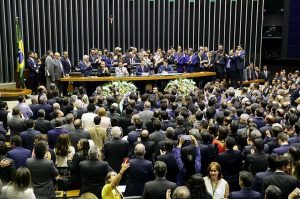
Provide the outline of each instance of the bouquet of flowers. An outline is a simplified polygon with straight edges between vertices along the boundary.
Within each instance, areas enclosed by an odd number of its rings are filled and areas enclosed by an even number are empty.
[[[169,82],[165,88],[165,91],[172,92],[174,90],[179,94],[183,96],[187,96],[188,95],[197,88],[196,85],[195,81],[191,79],[177,79]]]
[[[103,86],[102,87],[102,96],[105,97],[113,95],[121,96],[132,93],[137,91],[137,87],[131,82],[123,81],[114,81],[109,83],[108,83]]]

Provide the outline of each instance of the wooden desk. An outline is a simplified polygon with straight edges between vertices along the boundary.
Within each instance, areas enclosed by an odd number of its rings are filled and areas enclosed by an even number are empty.
[[[195,73],[187,73],[168,75],[162,75],[142,76],[115,76],[103,77],[91,76],[87,77],[77,76],[72,76],[61,78],[60,81],[65,82],[88,82],[107,81],[142,81],[161,80],[166,80],[184,78],[192,78],[201,77],[214,76],[217,74],[214,72],[197,72]]]
[[[31,94],[33,92],[29,89],[25,89],[17,88],[15,89],[0,89],[0,98],[15,98],[21,95],[25,95],[24,96]]]

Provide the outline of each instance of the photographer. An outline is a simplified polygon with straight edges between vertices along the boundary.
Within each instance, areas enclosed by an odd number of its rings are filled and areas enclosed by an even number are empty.
[[[197,141],[194,136],[190,135],[182,135],[179,139],[178,145],[177,146],[173,151],[178,169],[179,169],[179,172],[177,178],[177,185],[179,186],[184,185],[187,179],[192,175],[196,173],[200,173],[201,169],[201,160],[200,149],[198,145]],[[181,148],[186,145],[187,145],[188,142],[192,142],[192,144],[194,144],[196,148],[196,154],[194,158],[192,155],[189,155],[181,157]]]

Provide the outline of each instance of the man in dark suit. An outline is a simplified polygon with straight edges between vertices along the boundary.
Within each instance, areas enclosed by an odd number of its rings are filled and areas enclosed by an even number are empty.
[[[165,163],[161,161],[157,161],[154,165],[154,171],[156,175],[157,178],[153,181],[147,182],[145,185],[143,195],[143,199],[165,198],[166,192],[169,188],[172,192],[175,190],[176,186],[177,185],[173,182],[168,181],[165,177],[167,171],[167,167]]]
[[[89,132],[85,130],[82,128],[82,124],[80,119],[76,119],[74,122],[74,124],[75,130],[70,131],[68,134],[70,138],[72,146],[75,148],[76,148],[78,141],[83,138],[87,139],[91,139]]]
[[[259,129],[264,126],[266,125],[266,123],[264,117],[264,110],[262,108],[258,108],[257,110],[256,108],[255,115],[256,115],[254,119],[255,124],[256,124],[258,129]]]
[[[166,134],[165,136],[166,132],[162,130],[161,129],[161,124],[159,120],[157,119],[156,118],[153,122],[154,132],[150,134],[149,138],[150,140],[155,142],[157,144],[161,141],[165,140],[166,138]]]
[[[129,159],[130,167],[127,171],[128,172],[127,179],[128,179],[126,188],[124,196],[141,196],[143,193],[145,183],[153,179],[153,169],[152,162],[149,161],[144,159],[145,149],[145,148],[143,144],[137,144],[135,147],[134,152],[136,156],[137,157],[133,159]]]
[[[270,82],[271,80],[271,75],[270,71],[269,71],[267,66],[265,65],[264,64],[263,69],[260,74],[260,78],[265,80],[266,81]]]
[[[162,111],[161,114],[160,113],[162,119],[161,124],[161,130],[166,131],[167,128],[170,127],[176,128],[176,124],[169,121],[169,116],[167,111]]]
[[[163,154],[158,156],[157,155],[157,160],[162,161],[167,165],[167,170],[166,179],[175,183],[176,183],[176,181],[178,173],[178,169],[175,158],[174,154],[172,152],[174,145],[174,141],[169,139],[165,141],[165,150]]]
[[[277,155],[275,154],[270,154],[268,158],[268,168],[267,170],[263,172],[258,172],[255,176],[252,185],[253,190],[257,191],[258,192],[262,193],[262,180],[266,177],[273,174],[276,169],[276,161]]]
[[[146,152],[144,156],[145,159],[150,161],[154,163],[155,162],[155,158],[156,154],[155,155],[156,146],[155,142],[149,140],[149,134],[148,130],[143,130],[140,135],[140,141],[135,142],[134,145],[135,146],[140,143],[144,145],[145,147]],[[134,156],[133,150],[130,154],[131,156],[129,157],[133,158]]]
[[[30,89],[31,89],[33,94],[35,94],[37,93],[37,89],[39,81],[38,77],[39,75],[39,68],[34,58],[35,58],[35,53],[33,51],[29,51],[28,53],[28,57],[29,57],[27,60],[27,67],[29,71],[29,77],[28,82],[29,80]]]
[[[61,56],[61,61],[65,75],[68,76],[70,73],[72,68],[72,64],[69,58],[68,53],[67,51],[64,51],[63,54],[62,58]],[[63,91],[64,93],[62,94],[66,95],[67,94],[67,90],[69,82],[63,82]]]
[[[127,106],[126,109],[126,113],[124,114],[122,115],[124,116],[118,117],[119,121],[119,125],[123,130],[123,136],[124,136],[128,135],[129,131],[128,133],[128,129],[127,127],[131,125],[131,120],[133,109],[131,106]]]
[[[238,175],[242,165],[242,155],[240,151],[238,150],[233,150],[234,144],[235,146],[235,139],[229,136],[225,139],[226,151],[218,154],[216,160],[221,166],[223,175],[225,180],[227,180],[227,181],[230,186],[230,190],[235,191],[239,190],[238,179]],[[231,165],[235,165],[234,167]]]
[[[288,142],[288,136],[287,134],[282,132],[281,134],[280,132],[277,138],[278,142],[280,146],[280,147],[275,148],[273,149],[273,153],[276,153],[278,155],[283,155],[283,154],[288,152],[290,147],[289,143]]]
[[[244,62],[245,56],[245,52],[242,48],[241,45],[238,45],[236,49],[234,54],[236,62],[236,66],[237,68],[236,73],[238,77],[239,82],[239,86],[241,87],[243,86],[244,72],[245,65]]]
[[[46,120],[45,119],[45,111],[44,109],[40,109],[37,111],[37,115],[38,119],[34,120],[35,125],[34,126],[34,130],[41,132],[43,134],[47,134],[49,130],[50,131],[53,128],[51,124],[50,125],[50,121]]]
[[[149,67],[145,64],[145,61],[141,61],[140,65],[138,67],[137,65],[136,71],[136,75],[142,75],[144,73],[149,73],[150,71]]]
[[[61,61],[65,75],[66,75],[70,74],[72,66],[72,64],[69,58],[68,53],[69,52],[65,51],[64,50],[63,55],[60,60],[61,60]]]
[[[231,192],[228,198],[231,199],[261,199],[261,194],[258,192],[252,190],[251,187],[253,178],[250,172],[242,171],[241,171],[239,175],[239,184],[241,188],[241,190],[239,191]]]
[[[16,135],[15,135],[11,137],[11,144],[12,150],[8,151],[7,156],[7,157],[13,159],[16,167],[16,169],[20,167],[26,167],[26,160],[32,156],[32,152],[29,150],[22,147],[22,140],[20,136]]]
[[[48,104],[47,103],[47,99],[46,95],[42,94],[44,95],[39,96],[39,103],[37,107],[37,110],[43,109],[45,112],[45,119],[48,120],[49,120],[49,114],[52,110],[52,106]],[[34,118],[37,118],[37,113],[34,113]]]
[[[127,140],[128,140],[130,148],[131,147],[133,147],[135,141],[136,142],[138,138],[138,136],[139,138],[142,131],[143,123],[143,121],[139,118],[135,120],[135,122],[136,130],[132,131],[128,134]]]
[[[265,122],[266,122],[265,126],[263,126],[260,128],[259,129],[261,133],[263,138],[266,136],[266,132],[269,131],[271,131],[272,127],[272,125],[275,121],[275,118],[271,115],[267,115],[265,118]]]
[[[35,156],[31,158],[27,159],[26,164],[28,169],[30,170],[32,182],[32,186],[34,190],[34,193],[37,198],[54,198],[55,196],[55,188],[53,183],[53,179],[58,175],[58,171],[54,165],[53,161],[51,160],[45,159],[44,157],[46,153],[47,149],[46,143],[44,141],[40,141],[35,144],[34,151]]]
[[[228,86],[229,84],[229,79],[230,81],[230,85],[235,88],[237,87],[237,83],[238,79],[236,74],[235,74],[237,70],[236,62],[233,50],[230,50],[229,55],[226,55],[227,60],[226,67],[226,81]]]
[[[35,122],[31,119],[27,119],[25,123],[26,123],[27,130],[23,132],[20,134],[22,139],[23,145],[23,147],[31,151],[32,151],[33,147],[34,147],[34,143],[35,137],[36,135],[40,134],[40,132],[35,130],[34,129]]]
[[[100,199],[102,198],[101,193],[102,189],[105,184],[105,181],[107,173],[112,170],[108,163],[104,161],[99,160],[100,156],[100,153],[98,148],[94,146],[95,147],[91,147],[88,153],[89,157],[89,160],[86,160],[79,163],[81,180],[80,194],[84,193],[89,192],[94,194]]]
[[[5,130],[9,130],[7,129],[8,125],[7,123],[8,107],[7,102],[3,101],[0,103],[0,121],[4,122],[3,123],[3,126]]]
[[[200,58],[199,59],[198,53],[194,53],[193,49],[190,48],[188,51],[188,55],[186,61],[186,71],[187,73],[191,73],[197,71],[199,71]]]
[[[281,189],[282,194],[282,198],[288,198],[288,195],[298,186],[297,179],[296,177],[288,175],[286,172],[289,172],[290,168],[290,163],[287,157],[282,156],[278,156],[276,159],[276,171],[271,175],[264,178],[262,182],[262,190],[263,196],[266,189],[269,185],[274,185]]]
[[[56,145],[57,139],[59,135],[68,133],[69,132],[68,130],[61,127],[63,123],[62,119],[60,118],[56,118],[55,121],[55,126],[56,126],[52,131],[51,129],[48,133],[48,139],[49,147],[52,149],[54,149],[55,145]]]
[[[104,155],[105,159],[112,168],[112,169],[116,171],[120,171],[122,162],[123,162],[123,159],[128,156],[129,148],[129,143],[127,140],[123,140],[122,137],[122,132],[120,128],[121,127],[112,127],[111,132],[111,137],[112,135],[113,139],[108,141],[104,144]]]
[[[92,74],[92,68],[91,64],[89,60],[89,56],[88,55],[84,55],[82,61],[81,60],[78,64],[78,67],[80,70],[83,76],[88,77],[86,76],[91,76]]]
[[[254,175],[258,172],[262,172],[266,170],[268,167],[268,157],[269,155],[263,152],[264,146],[263,140],[259,138],[258,138],[253,141],[254,149],[254,153],[252,153],[248,155],[247,156],[245,167],[248,171],[253,173]]]
[[[225,69],[226,61],[223,50],[218,50],[214,58],[214,62],[216,73],[218,79],[223,80],[225,76]]]
[[[21,117],[21,113],[19,108],[18,107],[14,107],[12,111],[12,115],[13,117],[8,119],[8,126],[11,132],[11,135],[21,135],[19,134],[27,129],[26,127],[25,120],[25,119]]]

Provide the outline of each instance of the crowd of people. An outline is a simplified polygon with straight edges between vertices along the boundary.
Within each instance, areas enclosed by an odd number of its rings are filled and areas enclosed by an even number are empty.
[[[50,50],[40,60],[37,56],[37,54],[31,51],[28,54],[27,66],[29,73],[28,85],[35,94],[39,85],[47,85],[48,90],[51,83],[55,83],[60,90],[66,95],[68,84],[60,82],[60,78],[67,76],[73,71],[79,72],[84,76],[109,76],[112,74],[121,76],[136,75],[149,75],[159,73],[187,73],[205,71],[212,71],[216,72],[216,79],[222,79],[226,78],[228,84],[229,80],[232,86],[236,88],[242,87],[243,81],[257,79],[264,79],[269,81],[271,76],[266,66],[261,70],[251,62],[248,65],[245,60],[246,53],[240,45],[226,53],[221,43],[216,51],[211,51],[206,47],[200,46],[198,50],[190,49],[183,49],[179,46],[176,50],[173,46],[166,51],[159,48],[154,52],[143,49],[138,50],[134,47],[129,48],[125,53],[117,46],[112,53],[106,49],[100,50],[96,48],[92,48],[89,55],[84,55],[78,63],[71,63],[68,52],[64,51],[62,56],[57,52]]]
[[[59,88],[52,84],[48,89],[41,85],[37,90],[37,95],[32,95],[30,104],[26,104],[24,96],[19,96],[17,105],[10,112],[5,101],[0,101],[0,178],[3,185],[0,198],[55,198],[55,189],[80,189],[81,198],[123,198],[123,196],[141,196],[145,198],[174,198],[178,199],[195,198],[267,198],[271,199],[284,198],[297,198],[300,192],[297,187],[300,176],[300,120],[300,74],[298,70],[288,74],[283,69],[263,85],[255,84],[242,88],[240,95],[236,95],[235,88],[226,88],[226,80],[208,82],[203,89],[197,88],[185,96],[179,95],[175,89],[170,92],[154,89],[141,94],[132,93],[122,101],[123,108],[121,112],[119,97],[114,95],[103,97],[100,85],[90,97],[86,95],[84,87],[80,87],[70,96],[61,96]],[[125,192],[121,190],[119,185],[126,185]],[[6,143],[7,135],[9,131],[9,147]]]

